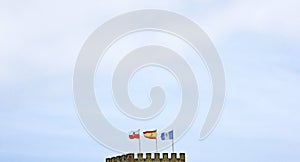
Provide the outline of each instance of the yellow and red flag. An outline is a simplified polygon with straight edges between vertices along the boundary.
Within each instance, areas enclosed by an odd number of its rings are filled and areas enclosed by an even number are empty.
[[[143,132],[145,138],[152,139],[156,139],[157,135],[157,130],[152,130],[154,131],[147,131]]]

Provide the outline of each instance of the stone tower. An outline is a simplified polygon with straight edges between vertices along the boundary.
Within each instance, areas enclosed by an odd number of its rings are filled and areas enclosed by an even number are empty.
[[[171,153],[171,155],[170,157],[168,153],[162,153],[162,157],[160,153],[153,153],[155,154],[150,153],[146,153],[144,157],[144,154],[142,153],[138,153],[135,159],[134,153],[128,153],[130,154],[126,154],[119,156],[112,157],[110,158],[106,158],[106,162],[185,162],[185,153],[179,153],[179,156],[177,156],[177,153]]]

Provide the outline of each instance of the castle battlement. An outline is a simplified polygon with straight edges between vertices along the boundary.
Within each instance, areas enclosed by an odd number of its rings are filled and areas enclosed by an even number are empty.
[[[168,153],[145,153],[145,157],[143,153],[138,153],[136,158],[134,155],[134,153],[128,153],[130,154],[126,154],[119,156],[108,158],[106,158],[106,162],[185,162],[185,153],[179,153],[179,157],[178,158],[177,153],[171,153],[170,156],[171,154],[170,158]]]

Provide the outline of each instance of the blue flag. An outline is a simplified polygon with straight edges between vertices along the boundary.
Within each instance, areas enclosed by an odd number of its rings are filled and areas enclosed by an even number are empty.
[[[169,140],[173,139],[173,129],[172,131],[166,132],[161,133],[161,140]]]

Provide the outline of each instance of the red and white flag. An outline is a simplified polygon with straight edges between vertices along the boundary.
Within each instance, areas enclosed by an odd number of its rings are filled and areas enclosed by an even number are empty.
[[[140,137],[139,130],[135,131],[131,131],[129,134],[129,138],[132,139],[139,139]]]

